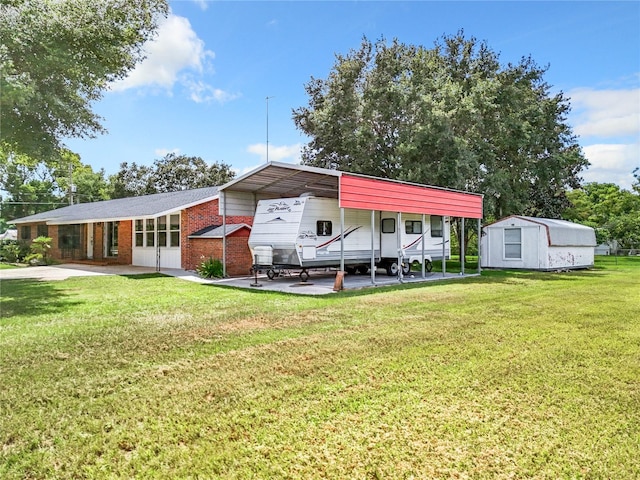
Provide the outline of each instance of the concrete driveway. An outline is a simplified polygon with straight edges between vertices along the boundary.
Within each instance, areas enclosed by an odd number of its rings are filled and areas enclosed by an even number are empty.
[[[41,266],[25,267],[12,269],[0,270],[0,281],[12,279],[32,279],[48,281],[54,280],[64,280],[71,277],[88,276],[113,275],[132,275],[150,273],[155,273],[155,268],[124,265],[116,265],[102,266],[78,264],[64,264],[52,266]]]

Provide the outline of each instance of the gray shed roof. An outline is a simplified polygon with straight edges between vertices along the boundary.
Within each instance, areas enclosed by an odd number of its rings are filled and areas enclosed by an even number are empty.
[[[148,195],[73,205],[13,220],[10,222],[16,224],[42,222],[49,224],[67,224],[106,221],[112,221],[159,216],[177,212],[185,208],[218,198],[218,186],[197,189]]]
[[[225,224],[226,229],[225,229],[220,225],[216,225],[205,228],[193,233],[187,237],[191,239],[197,238],[206,239],[223,238],[223,232],[226,230],[226,237],[237,231],[241,229],[246,228],[251,229],[251,227],[243,222],[239,224]]]
[[[544,226],[547,232],[548,242],[549,246],[597,246],[594,228],[563,220],[514,215],[498,221],[493,224],[494,225],[507,221],[512,218],[518,218],[526,221]]]

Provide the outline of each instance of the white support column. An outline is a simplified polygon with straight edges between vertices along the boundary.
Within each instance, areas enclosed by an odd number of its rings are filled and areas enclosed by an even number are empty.
[[[446,216],[442,216],[442,273],[443,277],[446,276],[446,234],[447,230],[446,226],[447,224],[445,220]]]
[[[223,229],[222,246],[222,259],[223,273],[223,277],[226,277],[226,218],[226,200],[224,192],[220,192],[219,201],[223,201],[223,206],[222,225]]]
[[[465,217],[461,218],[461,226],[460,245],[461,253],[460,257],[461,265],[461,274],[464,275],[465,271],[464,253],[465,249]]]
[[[371,281],[372,285],[375,285],[375,268],[376,270],[375,261],[375,212],[373,209],[371,212],[371,256],[370,269]]]
[[[425,245],[426,223],[426,215],[422,213],[422,231],[421,236],[422,234],[421,245],[422,245],[421,252],[421,273],[423,280],[426,276],[425,257]]]
[[[481,272],[481,224],[481,220],[480,217],[477,221],[478,235],[477,234],[478,242],[478,246],[477,244],[478,252],[478,263],[477,267],[478,273],[479,275]]]
[[[404,256],[402,246],[402,230],[401,232],[402,224],[402,216],[401,212],[397,212],[397,253],[398,261],[397,259],[398,271],[398,278],[401,283],[403,280],[402,261]]]
[[[341,207],[340,210],[340,271],[345,272],[344,255],[344,208]]]

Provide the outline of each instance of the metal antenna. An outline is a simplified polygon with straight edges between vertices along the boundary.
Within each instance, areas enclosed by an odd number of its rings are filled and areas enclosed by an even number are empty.
[[[273,96],[267,96],[266,99],[266,161],[268,164],[269,160],[269,100],[275,97]]]

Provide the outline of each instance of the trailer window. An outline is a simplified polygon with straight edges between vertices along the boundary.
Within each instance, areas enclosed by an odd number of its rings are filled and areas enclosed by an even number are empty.
[[[319,236],[331,236],[332,234],[332,222],[330,221],[325,221],[319,220],[321,221],[317,221],[316,228],[316,234]]]
[[[431,237],[443,237],[443,216],[430,216]]]
[[[405,222],[405,232],[408,234],[421,234],[422,232],[422,221],[408,220],[406,221]]]
[[[521,252],[522,248],[521,241],[521,228],[506,228],[504,231],[504,255],[505,259],[521,259]]]
[[[382,219],[381,225],[382,229],[382,233],[395,233],[395,219],[393,218],[384,218],[386,219]]]

